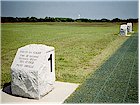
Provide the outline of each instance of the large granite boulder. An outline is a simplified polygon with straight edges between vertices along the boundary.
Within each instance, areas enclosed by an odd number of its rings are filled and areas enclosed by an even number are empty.
[[[24,97],[39,99],[48,93],[54,88],[55,76],[55,62],[54,47],[50,47],[45,45],[39,44],[31,44],[24,47],[19,48],[17,52],[13,62],[11,66],[11,73],[12,79],[11,86],[12,94]]]

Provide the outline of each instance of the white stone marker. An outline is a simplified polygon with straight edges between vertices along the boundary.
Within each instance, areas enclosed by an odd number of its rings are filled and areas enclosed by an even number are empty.
[[[132,23],[127,23],[127,32],[132,32]]]
[[[54,88],[55,76],[55,60],[54,47],[50,47],[45,45],[39,44],[32,44],[19,48],[17,52],[13,62],[11,66],[11,73],[12,79],[11,86],[12,94],[24,97],[39,99],[48,93]]]
[[[125,36],[127,35],[127,25],[124,24],[120,26],[120,35]]]

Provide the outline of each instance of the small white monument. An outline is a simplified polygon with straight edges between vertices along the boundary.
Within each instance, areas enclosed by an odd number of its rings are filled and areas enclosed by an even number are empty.
[[[132,23],[127,23],[127,32],[132,32]]]
[[[39,99],[48,93],[54,88],[55,76],[55,60],[54,47],[50,47],[45,45],[39,44],[32,44],[19,48],[17,52],[13,62],[11,66],[11,73],[12,79],[11,86],[12,94],[24,97]]]
[[[127,35],[127,26],[128,25],[124,24],[120,26],[120,35],[125,36]]]

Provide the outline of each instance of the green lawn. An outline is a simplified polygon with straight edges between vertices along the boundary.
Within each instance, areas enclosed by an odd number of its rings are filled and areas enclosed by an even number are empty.
[[[133,36],[132,36],[122,45],[101,67],[96,70],[96,72],[91,74],[85,81],[81,86],[79,86],[77,90],[66,100],[65,99],[65,103],[138,103],[138,34],[133,34]]]
[[[1,24],[1,79],[1,86],[3,87],[4,83],[6,83],[10,82],[11,77],[10,76],[10,67],[15,56],[17,49],[28,44],[43,44],[56,47],[55,48],[56,58],[55,57],[56,67],[56,80],[59,81],[64,81],[78,83],[82,83],[85,79],[91,72],[93,73],[110,55],[116,51],[124,41],[128,39],[128,37],[122,37],[118,36],[120,23],[63,23],[59,22],[61,23],[11,23]],[[134,24],[134,29],[136,32],[137,28],[137,24]]]

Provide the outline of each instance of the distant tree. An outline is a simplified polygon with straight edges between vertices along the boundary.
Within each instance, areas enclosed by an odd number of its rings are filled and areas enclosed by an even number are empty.
[[[35,17],[31,17],[30,20],[30,22],[37,22],[37,18]]]
[[[98,20],[100,19],[93,19],[95,20],[91,19],[82,18],[78,19],[66,18],[56,17],[58,18],[50,17],[41,18],[31,17],[1,17],[1,21],[2,23],[7,22],[133,22],[131,23],[136,22],[138,22],[138,18],[136,19],[131,19],[133,18],[127,19],[123,19],[115,18],[111,20],[105,18]]]
[[[44,21],[47,22],[49,22],[49,20],[50,22],[49,17],[45,17]]]
[[[25,22],[30,22],[30,18],[28,17],[26,17],[25,20]]]
[[[122,21],[118,18],[116,18],[111,21],[112,22],[120,22]]]
[[[101,19],[101,22],[110,22],[110,20],[105,18]]]
[[[138,21],[138,17],[137,19],[133,19],[131,18],[126,20],[128,21],[126,22],[130,22],[137,23]]]

